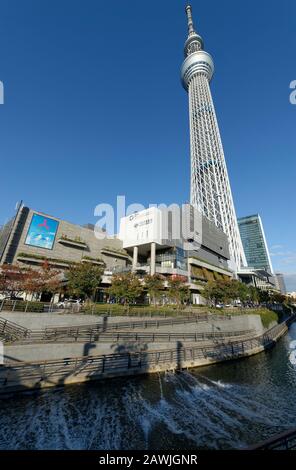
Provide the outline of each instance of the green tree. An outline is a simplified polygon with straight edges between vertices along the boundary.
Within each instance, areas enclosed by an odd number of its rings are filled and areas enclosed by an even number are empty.
[[[277,292],[273,292],[275,293],[272,293],[270,297],[271,297],[271,301],[281,304],[282,304],[287,300],[285,295],[282,295],[284,294]]]
[[[258,303],[259,299],[259,293],[257,288],[253,286],[249,286],[249,300],[253,303]]]
[[[155,305],[157,300],[160,296],[164,288],[164,282],[163,277],[158,274],[153,274],[155,275],[145,275],[144,280],[145,286],[150,297],[150,301]]]
[[[229,290],[229,294],[230,300],[240,300],[242,304],[245,304],[249,299],[249,295],[250,295],[248,286],[245,284],[237,280],[231,280],[230,283]]]
[[[271,296],[269,292],[267,291],[262,290],[258,290],[259,302],[262,303],[267,303],[271,301]]]
[[[67,289],[71,294],[76,296],[85,298],[88,300],[94,297],[95,291],[99,285],[101,281],[103,271],[102,267],[93,265],[89,263],[78,263],[71,266],[66,274],[67,280],[68,280]]]
[[[183,305],[186,301],[190,300],[190,289],[183,277],[179,276],[173,276],[175,277],[170,277],[168,280],[168,294],[171,299],[176,302],[179,306]]]
[[[229,294],[228,291],[226,281],[218,280],[220,281],[209,281],[204,288],[202,292],[202,296],[206,299],[212,304],[215,305],[226,302],[228,299]]]
[[[143,291],[143,286],[136,275],[132,273],[124,273],[120,274],[117,274],[112,277],[112,286],[108,290],[109,294],[115,297],[117,302],[123,300],[125,304],[129,304],[133,302],[139,297],[140,297]]]
[[[216,305],[220,303],[227,303],[234,300],[238,300],[238,299],[242,302],[246,301],[248,297],[248,287],[244,284],[239,281],[230,279],[229,280],[225,280],[209,281],[203,290],[202,295],[213,304]]]

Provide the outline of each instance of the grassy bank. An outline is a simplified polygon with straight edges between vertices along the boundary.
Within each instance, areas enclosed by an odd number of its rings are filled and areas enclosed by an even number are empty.
[[[106,314],[114,316],[164,316],[173,317],[187,315],[191,313],[198,314],[210,313],[215,314],[229,314],[233,315],[252,314],[260,315],[264,327],[266,328],[274,322],[279,322],[279,314],[266,308],[241,309],[237,308],[229,309],[218,309],[202,306],[180,309],[176,306],[156,306],[158,307],[143,305],[144,306],[132,305],[129,308],[125,306],[117,304],[90,304],[83,308],[83,313],[88,314],[101,315]]]
[[[90,304],[83,307],[83,313],[89,314],[100,315],[106,314],[114,316],[158,316],[170,316],[172,317],[177,316],[188,315],[189,311],[185,308],[181,309],[176,306],[156,306],[156,307],[148,305],[131,305],[128,307],[123,305],[117,304]],[[194,313],[208,313],[208,307],[202,307],[197,309],[194,309]]]
[[[19,301],[8,300],[4,301],[3,306],[2,305],[3,310],[19,312],[43,312],[44,310],[44,303],[37,301]]]
[[[240,309],[236,308],[234,309],[228,309],[227,312],[231,314],[232,315],[251,314],[260,315],[262,323],[265,328],[268,328],[273,322],[277,322],[278,323],[280,318],[279,314],[273,311],[266,308],[256,308]],[[226,312],[226,308],[225,310],[224,308],[224,312]]]

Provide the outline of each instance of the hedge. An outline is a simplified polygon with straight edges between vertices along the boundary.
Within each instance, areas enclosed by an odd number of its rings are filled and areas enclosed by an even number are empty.
[[[14,306],[14,311],[20,311],[25,312],[25,310],[28,312],[43,312],[44,310],[44,303],[36,301],[16,301],[10,300],[4,302],[3,309],[7,309],[8,306],[10,311],[11,310],[12,310]]]

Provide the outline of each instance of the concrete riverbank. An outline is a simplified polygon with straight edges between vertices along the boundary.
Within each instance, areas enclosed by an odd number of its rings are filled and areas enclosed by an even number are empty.
[[[205,344],[226,340],[244,339],[248,337],[261,335],[264,331],[259,315],[247,315],[228,317],[221,319],[217,316],[210,316],[204,321],[197,317],[189,317],[170,319],[139,319],[123,317],[109,318],[107,323],[103,318],[97,317],[94,322],[94,316],[76,315],[63,315],[43,314],[41,319],[39,314],[6,313],[2,318],[20,325],[24,328],[38,327],[44,330],[31,330],[26,338],[19,338],[5,344],[4,357],[4,362],[9,363],[17,361],[27,362],[35,361],[36,357],[41,361],[74,357],[91,356],[124,352],[135,352],[174,349],[176,344],[181,341],[186,347],[195,346],[197,342]]]
[[[170,370],[178,370],[196,367],[247,357],[263,351],[273,346],[279,338],[287,332],[289,324],[296,318],[292,317],[290,319],[274,327],[260,335],[249,338],[231,341],[208,344],[185,344],[178,340],[174,345],[170,344],[170,348],[163,348],[159,350],[145,349],[141,351],[119,353],[115,354],[86,355],[81,357],[74,357],[52,360],[28,362],[15,362],[9,365],[5,365],[0,368],[0,392],[2,396],[12,392],[31,390],[39,390],[45,388],[115,377],[152,373]]]

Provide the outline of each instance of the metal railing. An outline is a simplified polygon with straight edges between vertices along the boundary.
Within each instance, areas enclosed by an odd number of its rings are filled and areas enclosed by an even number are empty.
[[[251,446],[246,450],[289,450],[296,449],[296,428],[276,435],[267,440],[255,445]]]
[[[99,323],[80,325],[73,327],[66,326],[54,327],[49,327],[42,330],[34,330],[28,329],[9,321],[2,319],[4,321],[8,324],[14,325],[14,331],[16,334],[12,338],[7,337],[7,341],[16,341],[26,336],[28,343],[30,340],[35,341],[53,340],[57,339],[75,337],[73,338],[84,337],[91,337],[101,332],[105,332],[118,331],[128,329],[132,330],[137,329],[158,328],[162,326],[169,326],[191,324],[202,322],[207,322],[222,319],[218,316],[214,315],[206,315],[202,316],[193,316],[151,320],[139,321],[113,322],[108,322],[108,317],[103,317],[103,321]],[[26,331],[26,335],[22,334],[25,329]]]
[[[208,314],[204,314],[200,315],[190,315],[179,317],[169,317],[162,319],[154,319],[133,321],[133,320],[117,322],[108,323],[108,317],[103,318],[103,322],[108,330],[126,329],[125,328],[131,329],[135,329],[139,328],[144,329],[152,327],[158,328],[161,326],[172,326],[184,324],[190,324],[220,320],[230,320],[233,318],[229,315],[225,316],[224,315]]]
[[[4,341],[16,343],[66,342],[70,341],[74,342],[82,342],[86,341],[91,342],[97,341],[106,342],[130,341],[157,342],[169,342],[179,340],[189,341],[224,340],[237,336],[249,336],[255,333],[250,329],[231,331],[215,331],[215,325],[211,332],[203,332],[179,333],[167,332],[163,333],[155,332],[143,332],[137,333],[120,331],[127,329],[137,329],[158,328],[161,326],[171,326],[184,324],[197,323],[200,321],[207,321],[219,318],[215,314],[202,317],[187,317],[140,321],[135,322],[131,321],[125,322],[108,323],[108,320],[99,323],[83,325],[79,325],[74,327],[65,326],[55,327],[50,327],[40,330],[33,330],[27,329],[4,319],[1,320],[5,322],[7,335],[3,335]],[[11,335],[9,335],[9,324],[11,329]]]
[[[19,325],[4,318],[0,318],[0,338],[4,339],[4,341],[14,341],[25,338],[30,334],[30,330]]]
[[[44,330],[30,330],[25,337],[17,338],[12,342],[19,344],[27,343],[31,344],[35,343],[58,342],[106,342],[110,343],[123,342],[141,342],[145,343],[158,342],[169,342],[181,340],[188,342],[193,342],[211,340],[224,340],[236,337],[249,336],[254,334],[254,330],[250,329],[233,331],[222,331],[196,332],[187,333],[179,332],[171,333],[173,332],[119,332],[121,331],[113,332],[103,331],[97,327],[91,328],[75,327],[69,327],[64,329],[60,328],[48,328]]]
[[[29,309],[30,305],[34,304],[34,306],[33,311],[38,312],[40,312],[39,313],[44,311],[44,304],[42,303],[41,302],[39,306],[37,302],[22,301],[20,300],[2,300],[0,303],[0,311],[4,310],[9,311],[16,312],[20,311],[21,312],[25,312],[29,311]]]
[[[34,330],[28,329],[0,317],[0,335],[6,343],[30,343],[55,342],[117,342],[122,341],[147,342],[168,342],[182,340],[189,342],[193,342],[211,340],[220,340],[224,341],[228,338],[249,336],[254,334],[254,330],[249,329],[232,331],[215,331],[215,326],[212,325],[213,329],[209,332],[190,332],[192,333],[172,332],[141,332],[137,333],[120,331],[125,329],[148,328],[157,328],[164,325],[169,326],[192,323],[199,323],[196,317],[150,320],[134,322],[100,323],[84,325],[80,325],[73,327],[66,326],[56,327],[49,327],[42,330]]]
[[[182,369],[183,364],[190,364],[194,366],[194,360],[206,359],[212,361],[220,361],[242,357],[249,353],[258,352],[258,347],[265,348],[270,347],[278,336],[286,331],[288,321],[272,328],[266,333],[258,337],[210,345],[204,345],[184,347],[181,342],[175,347],[170,349],[153,351],[127,352],[107,355],[89,356],[27,363],[21,362],[15,362],[8,365],[0,366],[0,393],[5,393],[8,389],[19,388],[24,389],[28,387],[38,388],[43,381],[47,386],[60,384],[62,385],[68,377],[80,375],[87,379],[104,377],[106,375],[123,375],[131,370],[136,373],[142,373],[155,366],[161,366],[162,370],[169,368]]]

